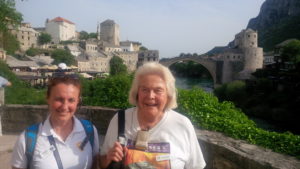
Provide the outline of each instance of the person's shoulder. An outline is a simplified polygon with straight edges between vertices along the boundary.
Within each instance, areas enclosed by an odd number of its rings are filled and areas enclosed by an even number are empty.
[[[133,107],[125,109],[125,114],[132,114],[136,109],[136,107]]]
[[[175,118],[178,118],[184,120],[182,119],[186,120],[189,120],[186,116],[174,110],[168,110],[168,112],[170,115],[171,116]]]

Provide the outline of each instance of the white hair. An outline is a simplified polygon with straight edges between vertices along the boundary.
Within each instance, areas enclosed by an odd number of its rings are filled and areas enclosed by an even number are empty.
[[[129,94],[129,103],[135,106],[137,106],[138,98],[138,90],[140,81],[140,77],[143,76],[151,74],[159,75],[164,81],[165,82],[167,91],[168,99],[167,103],[164,109],[166,110],[176,108],[177,106],[177,91],[175,85],[175,79],[172,74],[168,68],[156,62],[149,62],[138,68],[135,74]]]

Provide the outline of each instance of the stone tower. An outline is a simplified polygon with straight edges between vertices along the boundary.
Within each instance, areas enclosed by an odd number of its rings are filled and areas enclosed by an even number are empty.
[[[234,42],[235,48],[241,49],[243,51],[244,55],[244,66],[243,71],[240,72],[240,78],[245,79],[245,78],[249,78],[251,74],[252,73],[256,71],[256,69],[259,69],[263,67],[263,49],[259,47],[258,47],[257,43],[258,35],[257,37],[257,32],[252,30],[253,29],[245,29],[247,30],[243,30],[235,36],[235,38]]]
[[[106,20],[100,24],[100,39],[105,42],[106,42],[111,45],[119,46],[120,45],[119,38],[120,40],[119,29],[119,25],[117,24],[112,20]]]

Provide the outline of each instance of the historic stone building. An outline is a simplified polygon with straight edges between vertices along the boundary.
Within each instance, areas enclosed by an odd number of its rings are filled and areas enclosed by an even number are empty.
[[[106,42],[111,45],[119,46],[120,44],[119,26],[120,25],[116,24],[113,20],[109,20],[109,19],[100,24],[100,27],[98,24],[98,28],[97,32],[98,34],[98,38],[100,37],[101,38],[97,40],[100,40]],[[100,32],[100,36],[99,34]],[[100,28],[100,31],[99,29]]]
[[[140,47],[141,47],[141,43],[139,42],[132,41],[126,40],[128,41],[122,41],[121,40],[120,45],[124,52],[125,51],[139,51]]]
[[[72,40],[76,38],[76,28],[74,23],[68,20],[61,17],[57,17],[51,20],[47,19],[46,22],[45,26],[46,28],[46,33],[50,34],[54,43],[58,43],[61,41]]]
[[[30,23],[21,23],[20,27],[14,28],[10,26],[9,29],[11,33],[15,36],[20,43],[20,49],[21,51],[25,51],[32,47],[36,47],[38,44],[38,39],[39,33],[36,31],[31,27]]]
[[[159,60],[159,54],[158,50],[148,50],[144,51],[139,51],[138,54],[138,60],[137,65],[138,67],[142,65],[147,62],[158,62]]]
[[[109,72],[109,62],[111,58],[111,55],[109,55],[103,52],[85,52],[77,57],[76,59],[78,63],[78,71],[81,72],[101,72],[105,73]]]
[[[257,68],[258,69],[259,69],[263,67],[263,49],[259,47],[258,47],[257,43],[258,37],[257,32],[252,30],[253,29],[246,29],[235,35],[234,44],[231,48],[229,48],[225,49],[221,54],[217,55],[218,60],[220,60],[224,61],[223,66],[228,68],[224,69],[224,70],[228,71],[228,73],[224,72],[223,74],[223,78],[224,82],[228,81],[228,82],[232,80],[233,79],[248,79],[251,77],[251,73],[255,72]],[[233,72],[239,72],[235,74],[230,73]],[[226,76],[231,76],[229,77]]]
[[[224,47],[218,47],[218,50],[211,52],[205,56],[191,56],[193,55],[161,60],[160,63],[164,64],[165,66],[169,66],[177,62],[190,60],[198,63],[205,67],[209,72],[214,82],[215,86],[226,83],[231,82],[235,80],[239,80],[248,79],[252,77],[250,74],[263,67],[263,49],[257,46],[257,32],[250,29],[246,29],[235,35],[235,38],[232,45]]]
[[[128,71],[132,71],[131,72],[135,70],[136,70],[137,66],[138,56],[138,52],[114,52],[116,53],[112,53],[118,56],[122,59],[123,59],[124,63],[127,67]]]
[[[133,71],[136,69],[138,60],[139,50],[141,43],[132,41],[125,41],[119,42],[119,25],[112,20],[107,20],[97,25],[97,39],[92,38],[81,42],[80,45],[81,48],[85,49],[85,52],[80,55],[76,58],[78,62],[78,67],[79,71],[108,73],[110,70],[110,66],[109,61],[113,56],[117,56],[121,58],[124,62],[128,69],[128,71]],[[156,55],[158,61],[158,51]]]

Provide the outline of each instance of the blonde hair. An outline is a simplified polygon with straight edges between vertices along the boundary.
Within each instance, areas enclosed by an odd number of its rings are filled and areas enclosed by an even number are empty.
[[[168,99],[167,103],[164,109],[166,110],[176,108],[177,106],[177,93],[175,85],[175,79],[172,74],[168,68],[156,62],[149,62],[138,68],[135,74],[129,94],[129,103],[135,106],[137,106],[138,96],[138,90],[140,81],[140,77],[143,76],[151,74],[155,74],[160,76],[165,82],[167,91]]]

